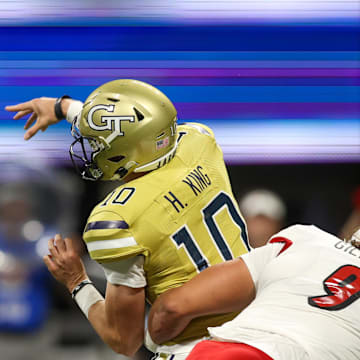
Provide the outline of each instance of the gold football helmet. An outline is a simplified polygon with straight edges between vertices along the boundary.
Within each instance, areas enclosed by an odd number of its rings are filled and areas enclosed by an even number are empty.
[[[74,164],[84,179],[97,180],[118,180],[123,179],[132,172],[144,172],[156,169],[168,163],[175,156],[176,144],[176,128],[177,112],[171,101],[160,91],[151,85],[137,80],[122,79],[106,83],[92,92],[84,103],[81,114],[74,122],[72,128],[72,133],[75,139],[70,148],[70,155]],[[80,152],[76,151],[80,145]]]

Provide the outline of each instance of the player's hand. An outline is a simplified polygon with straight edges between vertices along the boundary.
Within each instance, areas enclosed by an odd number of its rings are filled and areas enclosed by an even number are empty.
[[[50,255],[44,256],[43,259],[48,269],[55,279],[66,286],[70,292],[82,281],[88,278],[84,265],[80,257],[77,253],[72,239],[68,238],[62,239],[61,235],[56,235],[55,238],[49,240],[48,244]]]
[[[49,125],[55,124],[60,121],[56,117],[54,109],[56,98],[40,97],[42,98],[36,98],[26,102],[15,105],[5,107],[6,110],[12,112],[17,112],[12,119],[16,120],[20,119],[27,115],[31,114],[26,123],[23,129],[27,130],[24,135],[24,139],[27,140],[34,136],[39,130],[45,131]],[[72,99],[63,99],[61,103],[62,109],[64,114],[66,114],[69,105]]]

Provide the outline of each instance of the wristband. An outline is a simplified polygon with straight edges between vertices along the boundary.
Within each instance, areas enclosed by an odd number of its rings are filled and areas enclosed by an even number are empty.
[[[96,303],[105,299],[103,297],[96,288],[94,284],[89,280],[84,280],[73,290],[72,295],[73,298],[83,313],[88,319],[90,308]],[[85,286],[89,284],[93,286]]]
[[[85,286],[90,284],[93,285],[94,285],[93,282],[88,279],[86,280],[84,280],[79,283],[73,290],[71,294],[73,300],[74,299],[75,299],[76,294]]]
[[[54,108],[55,115],[58,120],[61,120],[65,118],[65,116],[62,111],[61,104],[62,100],[67,98],[71,99],[71,97],[67,95],[64,95],[58,98],[57,99],[55,103]]]

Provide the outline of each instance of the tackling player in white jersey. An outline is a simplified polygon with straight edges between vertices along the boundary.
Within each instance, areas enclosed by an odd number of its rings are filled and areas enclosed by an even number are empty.
[[[209,332],[213,340],[207,340],[197,344],[187,359],[232,360],[360,360],[360,254],[359,245],[360,231],[354,234],[352,243],[348,243],[314,226],[304,225],[295,225],[281,231],[270,239],[268,244],[230,262],[217,265],[204,271],[182,287],[168,291],[157,300],[150,313],[150,333],[155,341],[160,342],[167,340],[195,317],[228,311],[242,311],[235,319],[220,326],[209,328]]]

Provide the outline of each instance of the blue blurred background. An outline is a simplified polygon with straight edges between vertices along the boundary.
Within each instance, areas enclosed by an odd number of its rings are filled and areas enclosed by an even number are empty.
[[[5,104],[14,104],[38,96],[59,96],[66,93],[83,101],[96,86],[116,78],[135,78],[156,85],[169,96],[178,108],[180,121],[202,121],[213,128],[228,162],[234,164],[275,163],[352,162],[360,160],[359,57],[360,48],[359,5],[357,1],[223,1],[219,3],[211,1],[181,1],[172,3],[168,1],[106,1],[99,4],[87,1],[66,1],[59,4],[39,0],[30,2],[18,1],[1,2],[0,18],[0,116],[2,133],[6,134],[0,155],[8,157],[18,153],[32,156],[31,152],[51,160],[68,160],[67,150],[70,139],[64,124],[50,130],[46,138],[38,136],[29,144],[22,143],[22,122],[13,122],[3,109]]]
[[[96,86],[117,78],[133,78],[148,82],[164,91],[177,107],[180,121],[199,121],[212,127],[224,152],[235,194],[241,200],[250,190],[267,188],[280,196],[286,209],[281,220],[281,227],[296,222],[313,223],[341,236],[353,218],[360,225],[360,195],[355,192],[360,183],[358,167],[360,160],[360,22],[358,1],[264,0],[250,1],[170,0],[95,1],[67,0],[60,2],[45,0],[21,1],[0,1],[0,284],[0,345],[6,360],[32,359],[30,348],[36,359],[63,359],[75,356],[79,359],[119,359],[104,348],[62,288],[58,288],[42,271],[39,261],[26,262],[19,254],[19,244],[40,259],[49,233],[61,232],[78,238],[81,251],[81,231],[90,210],[111,188],[105,184],[84,183],[73,175],[68,155],[71,138],[69,124],[63,122],[37,135],[29,142],[23,142],[23,121],[13,121],[3,107],[41,96],[57,97],[66,94],[83,101]],[[90,270],[101,289],[105,281],[97,268]],[[140,352],[136,359],[145,359],[150,356]]]

